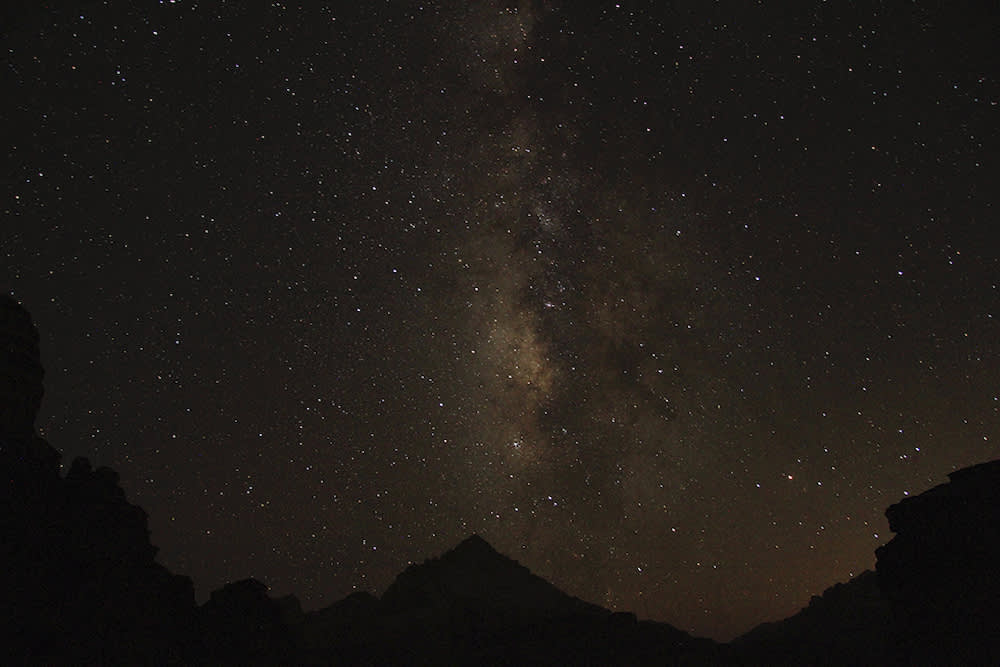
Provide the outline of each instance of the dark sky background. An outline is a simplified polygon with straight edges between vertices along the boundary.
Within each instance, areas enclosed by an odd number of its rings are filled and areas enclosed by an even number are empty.
[[[252,576],[316,609],[360,588],[380,594],[405,564],[444,552],[473,531],[573,595],[720,639],[789,615],[825,588],[874,565],[873,550],[891,537],[883,513],[888,504],[944,481],[948,471],[997,457],[1000,434],[1000,252],[997,213],[1000,95],[995,2],[474,2],[229,3],[182,1],[55,3],[3,15],[0,287],[28,306],[41,332],[47,388],[38,427],[67,463],[81,454],[119,471],[129,499],[145,508],[162,563],[194,578],[200,598],[227,581]]]

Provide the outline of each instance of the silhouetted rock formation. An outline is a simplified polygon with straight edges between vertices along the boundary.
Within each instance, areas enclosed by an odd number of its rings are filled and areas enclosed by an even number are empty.
[[[0,294],[0,336],[3,358],[0,368],[0,435],[7,438],[22,440],[31,438],[35,433],[34,425],[43,395],[43,382],[44,372],[40,361],[39,344],[39,335],[28,312],[9,296]]]
[[[5,631],[4,664],[204,664],[208,665],[505,664],[529,665],[758,664],[1000,664],[1000,460],[951,473],[950,482],[889,507],[887,515],[895,537],[878,551],[877,576],[869,571],[816,597],[801,613],[778,623],[764,624],[727,646],[693,637],[668,625],[637,620],[633,613],[616,613],[565,594],[474,534],[447,553],[402,571],[381,598],[358,592],[321,610],[304,614],[295,597],[270,598],[265,585],[253,578],[225,585],[198,609],[190,579],[172,574],[156,562],[144,510],[127,502],[116,472],[79,458],[61,478],[58,452],[37,435],[34,426],[43,391],[38,335],[26,311],[8,297],[0,295],[0,471],[0,625]]]
[[[894,538],[876,551],[878,579],[894,611],[895,636],[906,661],[915,664],[1000,664],[1000,459],[954,472],[949,475],[950,482],[890,506],[886,513]]]
[[[478,535],[472,535],[441,557],[425,561],[422,565],[412,565],[399,575],[382,597],[383,609],[389,613],[414,612],[441,612],[458,609],[474,609],[481,614],[488,614],[498,621],[503,617],[522,618],[526,615],[542,618],[582,614],[607,615],[608,610],[567,595],[548,582],[533,574],[518,562],[500,554]]]
[[[883,665],[895,662],[893,647],[887,637],[890,616],[888,603],[881,591],[876,572],[866,571],[848,582],[837,584],[811,599],[807,607],[795,615],[781,621],[762,624],[730,643],[730,663],[743,665]]]
[[[1000,461],[993,461],[950,473],[950,482],[890,506],[885,513],[896,536],[877,550],[877,573],[866,572],[848,583],[832,587],[800,613],[786,620],[760,626],[730,644],[728,660],[731,664],[783,665],[805,664],[992,665],[1000,664]]]
[[[637,622],[632,614],[616,614],[565,594],[474,535],[439,558],[406,568],[381,599],[357,593],[323,610],[305,615],[295,598],[271,599],[264,584],[252,579],[226,584],[199,608],[195,606],[192,582],[157,565],[144,511],[127,501],[117,473],[106,467],[93,468],[86,458],[73,461],[65,477],[60,476],[60,454],[36,434],[34,426],[43,391],[38,335],[27,312],[7,296],[0,299],[0,401],[0,458],[5,482],[0,488],[0,620],[7,635],[4,656],[12,664],[221,664],[230,665],[347,664],[568,664],[586,662],[633,664],[674,657],[700,644],[684,633],[664,625]]]
[[[283,664],[294,654],[290,631],[283,617],[281,604],[267,596],[267,586],[253,578],[227,584],[222,588],[213,592],[209,600],[198,610],[205,639],[206,656],[210,664],[253,665]]]
[[[701,650],[712,649],[714,642],[696,639],[665,624],[637,621],[632,613],[616,613],[567,595],[514,560],[501,554],[475,534],[444,555],[407,568],[389,587],[381,599],[359,592],[325,609],[311,614],[295,629],[304,656],[316,664],[561,664],[669,664]]]
[[[35,433],[34,425],[42,394],[38,336],[26,311],[5,295],[0,302],[0,335],[2,339],[2,418],[0,422],[0,464],[5,482],[0,489],[0,623],[7,633],[4,653],[11,662],[23,664],[128,664],[155,661],[162,664],[189,662],[198,653],[192,582],[187,578],[174,576],[153,560],[157,549],[150,544],[145,512],[126,501],[116,473],[105,467],[94,470],[84,458],[74,461],[65,480],[59,474],[60,454]]]
[[[0,452],[4,465],[5,476],[9,475],[10,481],[0,492],[0,503],[4,504],[4,529],[14,531],[13,535],[29,528],[21,522],[28,520],[26,514],[39,503],[44,503],[59,475],[60,453],[35,434],[35,422],[43,394],[43,379],[44,373],[39,354],[39,335],[27,311],[7,295],[0,295],[0,401]]]

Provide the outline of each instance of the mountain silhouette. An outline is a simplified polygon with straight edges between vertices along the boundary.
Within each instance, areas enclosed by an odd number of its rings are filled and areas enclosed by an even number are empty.
[[[193,582],[157,564],[144,510],[128,502],[116,472],[78,457],[62,477],[59,452],[36,433],[35,422],[43,392],[38,333],[27,311],[11,298],[0,294],[0,471],[0,627],[6,629],[5,664],[349,665],[365,664],[534,665],[800,665],[805,664],[1000,665],[1000,459],[950,473],[948,482],[888,507],[886,514],[895,537],[877,550],[877,569],[830,588],[799,613],[780,622],[764,624],[726,646],[692,636],[667,624],[638,620],[633,613],[612,611],[568,595],[473,534],[442,555],[406,567],[380,597],[359,591],[320,610],[304,612],[295,596],[272,599],[265,584],[252,578],[224,585],[199,607],[195,603]]]
[[[669,625],[638,620],[632,613],[617,613],[568,595],[512,559],[498,552],[484,538],[473,534],[445,554],[408,567],[398,575],[381,598],[356,593],[329,607],[306,615],[294,629],[308,661],[318,664],[354,664],[358,662],[399,664],[644,664],[658,656],[679,658],[715,647],[713,642],[695,638]]]
[[[893,663],[895,654],[889,638],[890,606],[881,589],[876,572],[867,570],[846,583],[839,583],[829,588],[820,596],[813,596],[808,606],[793,616],[780,621],[761,624],[729,643],[729,664],[770,666],[785,665],[884,665]]]
[[[730,643],[728,654],[730,663],[743,665],[858,664],[935,665],[1000,665],[1000,459],[961,469],[947,475],[950,481],[890,506],[885,513],[895,537],[876,550],[876,572],[865,572],[847,583],[835,585],[797,614],[780,622],[763,624]]]
[[[483,537],[473,534],[451,550],[420,565],[411,565],[395,579],[380,600],[386,611],[395,612],[417,609],[439,609],[461,607],[477,610],[481,613],[530,615],[538,618],[564,616],[575,614],[608,615],[609,611],[566,594],[545,580],[533,574],[518,562],[499,553]]]

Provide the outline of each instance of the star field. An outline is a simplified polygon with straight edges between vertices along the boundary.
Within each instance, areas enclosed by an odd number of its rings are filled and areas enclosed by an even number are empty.
[[[572,595],[722,640],[793,613],[825,588],[873,566],[875,548],[891,538],[883,513],[888,504],[942,482],[949,471],[996,457],[1000,407],[1000,258],[996,208],[999,99],[995,11],[976,5],[785,3],[367,2],[323,7],[215,2],[67,3],[3,16],[3,156],[0,287],[29,308],[41,333],[46,385],[39,430],[70,461],[77,455],[117,469],[130,500],[146,509],[162,564],[194,579],[200,597],[226,582],[251,575],[317,609],[359,588],[381,593],[405,564],[443,552],[473,531]]]

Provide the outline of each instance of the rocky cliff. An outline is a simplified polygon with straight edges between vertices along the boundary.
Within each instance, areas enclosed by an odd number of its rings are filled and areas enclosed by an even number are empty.
[[[3,653],[16,664],[123,664],[147,662],[154,655],[161,664],[184,664],[199,654],[193,585],[189,578],[173,575],[155,561],[156,548],[150,543],[145,511],[127,502],[116,473],[107,467],[93,468],[87,459],[75,459],[64,478],[59,471],[60,454],[36,433],[34,426],[42,395],[42,373],[37,332],[27,311],[7,296],[0,297],[0,416],[0,468],[5,476],[0,491],[0,602],[0,624],[8,638]]]
[[[1000,664],[1000,459],[963,469],[949,474],[950,481],[888,507],[886,514],[895,537],[876,551],[879,582],[893,609],[894,633],[901,651],[916,664]]]

